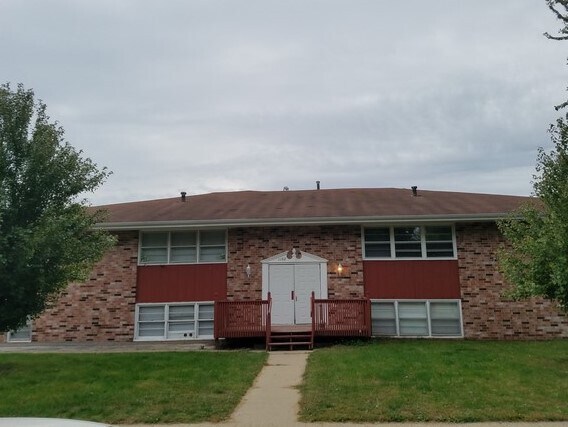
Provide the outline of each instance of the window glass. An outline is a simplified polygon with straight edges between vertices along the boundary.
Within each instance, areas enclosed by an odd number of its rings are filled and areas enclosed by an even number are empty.
[[[226,261],[226,230],[210,230],[208,231],[183,231],[161,232],[145,232],[141,234],[140,264],[166,264],[170,263],[174,264],[204,262],[221,262]]]
[[[140,263],[167,263],[167,256],[168,234],[167,232],[151,232],[149,233],[143,233],[141,239]]]
[[[168,232],[148,232],[142,234],[142,242],[141,247],[167,247],[168,236]]]
[[[371,307],[372,313],[372,329],[374,335],[396,335],[396,319],[395,306],[394,302],[381,302],[377,303],[373,303]]]
[[[426,306],[425,302],[398,302],[398,314],[400,318],[426,318],[427,316]]]
[[[430,315],[432,319],[459,319],[460,315],[458,302],[440,302],[436,301],[430,303]]]
[[[151,338],[149,337],[159,338],[164,336],[164,323],[160,322],[139,322],[138,329],[138,333],[139,337]]]
[[[8,335],[8,342],[30,342],[32,333],[31,321],[27,320],[29,321],[23,326],[16,330],[10,331]]]
[[[146,338],[162,338],[164,335],[164,319],[165,311],[164,306],[140,306],[138,312],[139,316],[138,331],[138,336]]]
[[[225,260],[225,246],[221,247],[206,247],[200,249],[200,262],[217,262]]]
[[[197,239],[196,232],[192,231],[187,232],[171,232],[171,247],[180,246],[196,246]]]
[[[169,320],[194,320],[195,316],[194,313],[195,309],[193,303],[192,305],[170,306],[169,309]]]
[[[366,242],[390,242],[390,232],[388,227],[383,227],[381,228],[366,228],[364,233]]]
[[[224,230],[216,230],[212,231],[201,231],[200,238],[200,246],[217,245],[225,245],[225,241],[226,233]]]
[[[378,258],[391,257],[390,240],[390,230],[386,227],[381,228],[367,228],[364,230],[365,246],[365,256],[371,258]]]
[[[431,322],[432,336],[461,336],[461,329],[459,319],[432,319]]]
[[[371,306],[372,334],[376,336],[462,336],[461,323],[461,317],[459,301],[446,300],[440,301],[372,301]]]
[[[175,335],[179,335],[188,334],[194,335],[194,321],[190,322],[169,322],[168,327],[168,333],[171,338]]]
[[[194,246],[193,248],[176,247],[171,249],[170,256],[170,263],[192,263],[197,261],[197,250]]]
[[[214,304],[194,302],[183,304],[139,305],[138,308],[138,321],[137,319],[138,333],[135,339],[146,340],[172,340],[204,338],[212,338],[214,334]]]
[[[441,336],[457,336],[461,335],[460,315],[458,302],[430,302],[430,311],[432,335]]]
[[[139,321],[164,321],[164,306],[140,306],[139,309]]]
[[[415,227],[395,227],[394,229],[395,251],[396,258],[422,257],[421,240],[421,228],[417,226]]]
[[[167,248],[141,248],[141,256],[140,263],[167,263]]]
[[[213,320],[209,320],[211,321],[200,321],[198,325],[198,332],[199,336],[213,336],[214,334],[214,324]]]
[[[452,241],[452,228],[449,226],[426,226],[425,229],[426,241]]]
[[[428,330],[427,319],[403,319],[401,318],[399,322],[400,334],[402,336],[428,336]]]
[[[453,230],[451,226],[443,225],[437,226],[413,226],[395,227],[392,229],[394,244],[394,254],[391,254],[391,243],[390,228],[386,227],[368,228],[364,228],[364,250],[366,258],[452,258],[455,256],[453,239]]]
[[[452,228],[449,226],[425,226],[425,233],[427,257],[454,257]]]
[[[214,308],[213,304],[200,304],[199,307],[199,319],[202,320],[209,320],[213,319],[213,316]]]

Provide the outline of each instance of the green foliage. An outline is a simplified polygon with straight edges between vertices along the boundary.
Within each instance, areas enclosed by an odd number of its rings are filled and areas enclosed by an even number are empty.
[[[33,317],[41,313],[47,305],[69,282],[84,279],[94,264],[115,241],[104,231],[93,230],[93,225],[101,220],[102,212],[87,212],[86,201],[78,198],[82,193],[93,191],[101,185],[109,174],[106,169],[99,170],[91,160],[81,158],[81,151],[77,151],[65,141],[63,129],[50,121],[43,103],[34,101],[34,92],[19,85],[13,92],[8,84],[0,86],[0,332],[24,325],[28,316]]]
[[[500,264],[503,274],[513,286],[511,297],[524,298],[531,296],[539,296],[558,301],[564,309],[568,311],[568,123],[560,117],[555,125],[551,125],[550,132],[555,149],[548,153],[541,147],[539,151],[534,186],[534,193],[543,205],[534,204],[525,206],[497,224],[510,245],[500,253]]]

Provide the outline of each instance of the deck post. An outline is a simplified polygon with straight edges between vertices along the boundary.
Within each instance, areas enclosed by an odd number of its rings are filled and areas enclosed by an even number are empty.
[[[371,303],[369,298],[365,298],[365,318],[367,334],[367,337],[371,337],[372,333],[371,311]]]
[[[310,303],[311,307],[310,311],[311,317],[312,326],[311,327],[311,344],[310,348],[313,349],[315,332],[315,315],[316,317],[315,310],[315,293],[313,290],[311,294],[311,299]]]
[[[268,292],[267,297],[267,302],[266,323],[266,351],[270,351],[271,337],[272,332],[271,329],[271,292]]]

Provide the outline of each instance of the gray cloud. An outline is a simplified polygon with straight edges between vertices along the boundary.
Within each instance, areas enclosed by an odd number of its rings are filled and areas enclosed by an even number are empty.
[[[90,198],[95,204],[172,196],[182,190],[194,193],[244,189],[313,188],[318,178],[326,188],[394,186],[497,193],[530,194],[537,147],[550,145],[545,129],[557,116],[552,107],[565,98],[565,45],[546,40],[541,33],[559,28],[544,1],[514,0],[462,2],[439,0],[431,2],[323,1],[117,1],[5,0],[0,3],[0,79],[32,87],[47,104],[49,113],[65,127],[69,141],[98,163],[115,171],[108,183]]]

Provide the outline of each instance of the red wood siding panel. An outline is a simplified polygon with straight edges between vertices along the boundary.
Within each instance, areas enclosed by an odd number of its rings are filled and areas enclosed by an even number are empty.
[[[393,299],[460,299],[460,286],[458,264],[458,260],[410,260],[406,261],[398,260],[396,261],[364,261],[364,270],[365,296],[369,298]]]
[[[197,264],[194,265],[138,266],[136,303],[200,301],[214,301],[226,299],[227,293],[227,264]]]

